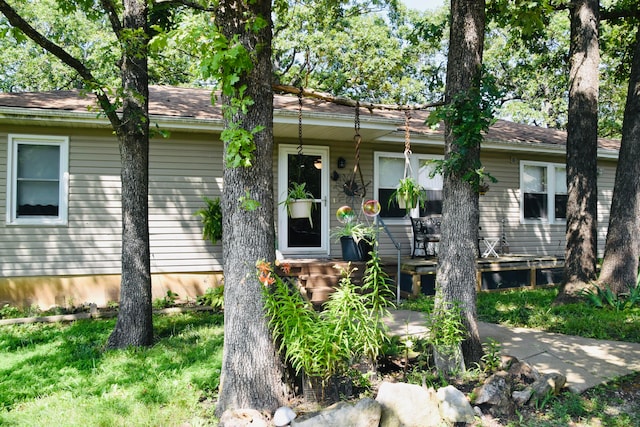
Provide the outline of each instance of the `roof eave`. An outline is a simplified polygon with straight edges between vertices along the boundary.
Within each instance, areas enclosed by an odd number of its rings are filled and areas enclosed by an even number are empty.
[[[566,145],[549,144],[534,142],[512,141],[503,141],[489,140],[485,139],[482,144],[482,150],[498,152],[534,152],[543,154],[560,155],[566,154]],[[445,146],[442,134],[434,134],[430,135],[413,133],[411,136],[411,144],[423,146],[441,147]],[[404,133],[398,131],[375,140],[376,142],[395,143],[404,143],[405,139]],[[598,158],[605,159],[618,159],[618,150],[598,148],[597,153]]]

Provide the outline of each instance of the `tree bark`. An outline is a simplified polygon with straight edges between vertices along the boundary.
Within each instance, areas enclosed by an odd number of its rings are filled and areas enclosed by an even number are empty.
[[[478,194],[470,183],[462,178],[464,171],[445,170],[443,189],[443,219],[442,234],[439,249],[436,290],[436,310],[446,310],[452,303],[459,302],[468,336],[462,344],[464,358],[467,366],[480,361],[483,353],[477,323],[476,296],[477,289],[476,269],[479,217],[479,205]],[[485,22],[485,0],[452,0],[451,5],[450,44],[448,58],[445,102],[449,104],[456,95],[465,93],[480,84]],[[445,121],[445,160],[450,158],[454,153],[461,153],[467,165],[473,165],[479,162],[480,145],[463,148],[456,141],[457,136],[452,129],[452,123]]]
[[[219,416],[227,409],[249,408],[271,412],[284,403],[284,391],[282,366],[266,320],[261,287],[256,275],[256,260],[275,260],[275,240],[272,160],[273,150],[273,103],[271,57],[271,4],[266,1],[248,2],[222,0],[215,15],[224,35],[229,39],[238,33],[241,42],[254,56],[254,68],[240,79],[238,85],[247,84],[247,94],[254,102],[246,114],[231,118],[247,130],[262,125],[265,129],[255,135],[256,151],[251,167],[232,168],[225,165],[222,203],[223,211],[223,242],[225,293],[224,345],[219,400],[215,411]],[[264,29],[251,31],[246,21],[257,16],[261,17],[269,23]],[[244,209],[238,200],[243,197],[248,197],[260,203],[255,212]],[[222,96],[222,102],[228,105],[231,99]]]
[[[148,42],[147,19],[148,9],[144,0],[124,0],[123,28],[130,31],[119,35],[123,49],[123,56],[121,66],[123,97],[123,121],[116,131],[119,141],[121,160],[122,240],[122,267],[119,311],[115,327],[107,342],[108,348],[123,348],[131,346],[147,346],[152,344],[153,338],[150,257],[148,218],[148,183],[149,137],[147,48]]]
[[[599,18],[598,14],[599,0],[574,0],[571,5],[570,78],[566,157],[567,171],[567,190],[568,196],[566,217],[565,281],[556,300],[556,304],[573,300],[579,291],[596,278],[597,271],[597,164],[599,65],[600,59],[598,37]]]
[[[607,235],[606,239],[604,259],[599,279],[600,286],[609,286],[614,293],[618,294],[628,291],[632,285],[636,284],[638,272],[638,259],[640,255],[640,160],[640,102],[640,30],[638,30],[634,51],[624,116],[621,146],[619,154]]]

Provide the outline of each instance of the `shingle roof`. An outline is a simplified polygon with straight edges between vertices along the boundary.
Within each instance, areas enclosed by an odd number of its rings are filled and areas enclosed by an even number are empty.
[[[211,89],[186,88],[162,86],[150,86],[150,114],[165,117],[222,120],[220,108],[211,103]],[[76,90],[66,91],[32,92],[24,93],[0,93],[0,107],[52,110],[61,110],[73,112],[85,112],[96,107],[95,97],[90,93],[84,94]],[[490,129],[486,136],[487,141],[509,143],[566,145],[566,131],[519,124],[499,119]],[[354,112],[352,107],[344,106],[313,98],[305,98],[303,104],[304,111],[324,114],[353,116]],[[414,134],[432,135],[441,139],[443,134],[442,130],[432,129],[424,124],[429,112],[423,111],[411,111],[410,130]],[[404,113],[400,111],[361,109],[361,116],[365,118],[396,119],[400,122],[404,122]],[[298,97],[286,95],[274,95],[274,111],[296,111],[298,107]],[[618,140],[599,138],[599,148],[618,151],[620,142]]]

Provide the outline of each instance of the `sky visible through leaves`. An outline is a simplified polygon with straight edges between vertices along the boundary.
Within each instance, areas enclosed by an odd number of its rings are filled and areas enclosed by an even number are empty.
[[[433,10],[445,4],[445,0],[404,0],[403,2],[408,8],[415,9],[422,11],[429,10]]]

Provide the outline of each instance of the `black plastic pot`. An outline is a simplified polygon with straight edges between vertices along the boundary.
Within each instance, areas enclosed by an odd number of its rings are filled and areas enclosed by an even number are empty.
[[[341,236],[340,239],[342,251],[342,257],[344,261],[367,261],[370,257],[369,252],[371,252],[372,248],[371,244],[367,241],[362,238],[357,244],[353,237],[347,236]]]

